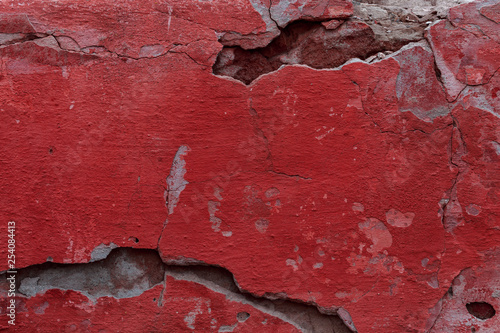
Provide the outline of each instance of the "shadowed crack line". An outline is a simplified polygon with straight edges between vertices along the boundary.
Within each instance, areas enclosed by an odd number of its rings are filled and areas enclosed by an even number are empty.
[[[152,55],[135,57],[123,54],[110,50],[102,45],[91,45],[83,47],[80,47],[77,41],[71,37],[66,35],[59,35],[44,33],[30,33],[26,34],[3,34],[6,35],[16,35],[18,36],[13,36],[0,43],[0,49],[6,47],[18,45],[28,42],[33,42],[37,43],[46,38],[47,44],[41,47],[50,47],[60,51],[87,56],[94,56],[100,58],[114,57],[124,60],[130,60],[137,61],[147,59],[153,59],[163,57],[170,54],[183,54],[198,65],[206,67],[208,65],[201,64],[187,53],[183,51],[176,50],[177,47],[182,46],[187,46],[191,43],[185,45],[183,44],[174,43],[157,55]],[[61,42],[61,38],[66,38],[72,41],[75,46],[75,49],[70,49],[63,46]],[[50,41],[47,40],[49,38],[53,39]]]
[[[94,303],[101,297],[112,297],[118,299],[136,297],[158,285],[163,285],[162,291],[157,303],[160,307],[166,304],[163,294],[166,289],[166,278],[169,276],[177,280],[187,281],[202,285],[217,293],[225,295],[227,300],[249,305],[262,312],[282,320],[294,326],[302,332],[326,332],[347,333],[351,331],[336,314],[328,313],[322,313],[316,306],[297,300],[287,299],[280,295],[281,299],[270,297],[257,297],[241,290],[235,281],[232,273],[225,269],[217,266],[204,265],[179,265],[163,262],[157,251],[147,249],[117,248],[112,250],[106,258],[102,260],[83,264],[60,264],[49,262],[24,268],[18,270],[16,281],[16,290],[26,298],[34,297],[52,289],[69,290],[78,291]],[[5,282],[5,271],[0,276]]]
[[[420,17],[412,14],[409,9],[386,6],[379,6],[356,3],[354,13],[360,15],[365,14],[364,17],[353,16],[347,19],[334,20],[339,24],[330,27],[328,23],[320,20],[297,20],[280,28],[273,18],[269,7],[269,16],[279,30],[279,34],[264,47],[250,48],[241,46],[233,40],[225,41],[224,36],[219,40],[225,47],[221,50],[213,67],[213,74],[232,77],[248,85],[264,74],[278,70],[281,66],[299,64],[306,65],[314,69],[335,68],[355,58],[363,59],[367,62],[383,58],[409,44],[423,40],[425,28],[441,17],[435,12]],[[384,26],[377,20],[371,16],[381,11],[386,14]]]
[[[288,177],[299,179],[306,180],[312,180],[312,178],[302,176],[297,174],[298,175],[292,175],[281,172],[277,172],[272,170],[269,170],[270,173],[283,176]]]

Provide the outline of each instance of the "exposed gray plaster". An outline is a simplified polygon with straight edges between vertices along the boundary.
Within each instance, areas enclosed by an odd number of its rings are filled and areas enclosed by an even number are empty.
[[[173,214],[175,208],[179,200],[179,197],[181,193],[189,183],[183,178],[186,173],[186,163],[184,158],[191,149],[186,145],[182,145],[184,146],[180,146],[174,158],[170,172],[170,173],[166,180],[167,184],[167,189],[165,194],[168,211],[169,215]]]
[[[91,254],[91,258],[90,262],[92,262],[102,260],[106,258],[112,250],[118,247],[117,245],[111,242],[109,245],[101,244],[94,248],[94,249]]]
[[[331,311],[327,314],[319,311],[318,307],[287,299],[285,294],[266,297],[255,297],[241,290],[236,283],[232,274],[223,268],[212,266],[200,265],[200,261],[189,259],[175,261],[179,266],[170,261],[167,265],[162,261],[157,251],[127,248],[115,248],[105,259],[85,264],[62,264],[46,263],[19,269],[17,277],[17,290],[26,297],[33,297],[38,294],[42,294],[51,289],[72,290],[80,292],[94,302],[101,297],[128,298],[138,296],[144,292],[160,284],[164,285],[167,275],[177,280],[187,281],[199,284],[213,291],[224,295],[227,300],[249,305],[264,313],[282,320],[294,326],[302,332],[323,332],[348,333],[355,329],[349,314],[343,309],[339,313],[346,322],[347,326],[343,323],[341,318]],[[249,314],[243,312],[237,314],[234,324],[221,327],[222,331],[229,331],[248,319]],[[192,317],[187,317],[188,324],[195,320],[195,312]],[[159,300],[158,305],[163,306],[165,300]],[[0,274],[0,278],[6,279],[4,274]]]

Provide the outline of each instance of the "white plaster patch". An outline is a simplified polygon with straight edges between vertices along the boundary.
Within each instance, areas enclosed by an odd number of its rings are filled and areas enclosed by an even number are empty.
[[[323,268],[323,263],[319,262],[317,264],[316,262],[313,266],[314,269],[319,269]]]
[[[170,172],[170,174],[167,178],[167,186],[168,190],[166,191],[165,195],[167,202],[168,214],[171,215],[177,205],[181,193],[189,183],[183,178],[186,173],[186,163],[184,158],[191,149],[186,145],[182,145],[184,146],[180,146],[174,158]]]

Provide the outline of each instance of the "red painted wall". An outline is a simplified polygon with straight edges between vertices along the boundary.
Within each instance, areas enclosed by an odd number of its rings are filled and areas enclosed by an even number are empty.
[[[214,75],[211,70],[224,43],[253,48],[266,45],[280,32],[272,16],[283,26],[294,20],[343,20],[353,15],[350,1],[310,1],[304,6],[276,4],[261,1],[34,1],[3,1],[0,5],[0,152],[0,216],[1,228],[0,271],[8,270],[8,221],[15,221],[15,267],[21,269],[50,261],[69,265],[103,259],[113,246],[157,250],[166,265],[203,264],[223,267],[232,273],[240,289],[257,297],[283,298],[311,304],[330,316],[336,313],[357,332],[495,332],[499,318],[478,319],[466,311],[465,303],[486,302],[499,311],[498,274],[500,235],[500,9],[498,1],[479,1],[451,8],[448,18],[433,24],[427,31],[424,39],[371,64],[357,59],[335,69],[315,69],[302,65],[289,65],[262,76],[247,85],[230,77]],[[215,332],[225,329],[241,332],[293,332],[301,330],[285,320],[195,282],[166,275],[162,282],[133,297],[89,299],[82,291],[53,288],[30,295],[17,294],[16,325],[8,325],[8,283],[2,293],[2,328],[24,332],[191,332]],[[237,321],[237,313],[250,313],[249,320]]]

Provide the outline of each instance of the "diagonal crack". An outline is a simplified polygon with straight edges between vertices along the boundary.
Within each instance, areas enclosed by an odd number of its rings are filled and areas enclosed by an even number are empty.
[[[435,314],[433,320],[426,326],[429,327],[426,331],[426,333],[430,333],[433,332],[433,329],[435,325],[440,318],[443,310],[443,303],[448,299],[452,297],[453,297],[453,285],[456,280],[463,274],[463,272],[471,268],[471,267],[468,266],[460,270],[460,272],[451,280],[450,285],[450,286],[445,293],[441,299],[440,298],[434,307],[435,308],[439,308],[437,313]]]

